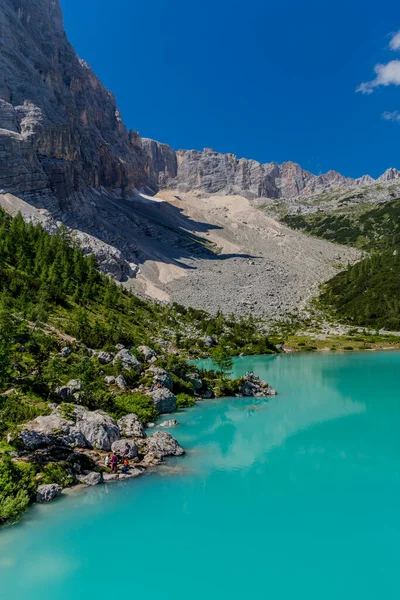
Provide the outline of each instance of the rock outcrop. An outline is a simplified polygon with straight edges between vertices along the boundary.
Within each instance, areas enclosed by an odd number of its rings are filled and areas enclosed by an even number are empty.
[[[85,61],[79,59],[65,36],[59,0],[3,0],[0,4],[0,187],[23,195],[47,192],[59,199],[66,198],[73,192],[81,191],[87,186],[98,188],[102,186],[127,192],[135,187],[143,187],[151,184],[145,168],[146,162],[141,146],[140,136],[135,132],[127,132],[111,92],[106,89]]]
[[[120,361],[121,361],[124,369],[129,370],[132,368],[136,369],[137,371],[141,371],[141,365],[137,358],[131,354],[130,350],[123,348],[115,355],[113,360],[113,364],[115,364]]]
[[[184,454],[184,450],[178,443],[169,433],[165,432],[157,431],[151,436],[147,438],[146,443],[146,449],[147,453],[151,453],[158,458],[162,458],[168,456],[180,456]]]
[[[92,487],[97,485],[101,483],[102,481],[102,477],[100,473],[95,471],[91,471],[80,475],[77,475],[77,478],[78,482],[86,485]]]
[[[157,358],[156,352],[151,348],[147,346],[143,345],[137,348],[137,351],[141,353],[143,356],[146,362],[150,362],[152,359]]]
[[[47,484],[39,485],[37,490],[36,497],[36,501],[40,503],[41,502],[49,502],[53,500],[57,497],[62,493],[62,488],[60,485],[52,483],[53,484]]]
[[[112,451],[116,453],[119,456],[129,459],[136,458],[138,455],[138,447],[134,440],[125,439],[114,442],[112,445]]]
[[[173,381],[171,375],[165,370],[159,367],[152,366],[148,369],[153,375],[153,380],[154,384],[159,384],[167,388],[172,392],[173,386]]]
[[[160,388],[155,388],[151,393],[151,397],[156,408],[160,414],[168,413],[176,411],[177,400],[175,396],[169,389],[165,387]]]
[[[54,446],[64,446],[70,448],[78,447],[83,448],[95,448],[99,450],[110,451],[113,443],[121,438],[119,427],[109,415],[101,410],[91,412],[80,406],[70,404],[68,408],[56,407],[49,416],[40,416],[23,426],[17,434],[17,438],[24,448],[32,450]]]
[[[132,413],[119,419],[117,423],[120,430],[122,436],[128,438],[145,438],[146,436],[143,425],[136,414]]]
[[[248,372],[245,376],[241,378],[239,389],[239,396],[254,397],[263,397],[267,396],[276,395],[277,393],[275,389],[271,387],[268,383],[262,380],[252,372]]]

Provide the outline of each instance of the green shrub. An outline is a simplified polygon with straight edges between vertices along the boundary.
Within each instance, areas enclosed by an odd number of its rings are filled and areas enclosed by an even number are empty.
[[[355,349],[351,346],[344,346],[343,349],[349,351],[351,351]]]
[[[0,434],[19,424],[25,423],[35,418],[40,415],[45,415],[51,413],[46,404],[35,404],[15,393],[8,396],[4,396],[0,397]]]
[[[63,487],[67,487],[73,484],[75,480],[71,467],[66,463],[48,463],[43,469],[40,481],[41,484],[47,484],[54,483],[58,484]]]
[[[3,455],[0,461],[0,524],[9,521],[17,519],[20,514],[24,512],[31,500],[33,500],[36,490],[36,485],[34,477],[34,470],[32,466],[22,463],[17,464],[12,461],[8,455]]]
[[[194,396],[194,391],[193,384],[184,380],[176,375],[172,373],[173,386],[173,390],[175,394],[180,394],[182,393],[187,395]]]
[[[194,405],[196,401],[194,397],[188,394],[184,393],[180,393],[176,395],[177,401],[177,409],[189,407]]]
[[[114,402],[114,414],[117,419],[128,414],[133,413],[137,414],[139,419],[143,423],[154,422],[158,416],[158,412],[151,398],[145,394],[137,393],[130,394],[126,393],[115,397]]]

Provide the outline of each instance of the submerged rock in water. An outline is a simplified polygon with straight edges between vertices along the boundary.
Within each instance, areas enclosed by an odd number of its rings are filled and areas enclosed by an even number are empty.
[[[37,502],[49,502],[59,496],[62,492],[62,488],[60,485],[52,483],[53,484],[47,484],[39,485],[37,490],[36,499]]]
[[[179,424],[177,420],[173,419],[169,420],[167,420],[163,422],[158,425],[159,427],[168,428],[179,426]]]

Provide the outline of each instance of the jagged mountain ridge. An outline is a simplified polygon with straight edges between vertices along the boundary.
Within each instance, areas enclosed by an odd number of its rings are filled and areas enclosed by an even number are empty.
[[[307,197],[322,191],[353,188],[400,179],[400,171],[390,168],[375,181],[369,174],[357,179],[348,178],[333,170],[321,175],[315,175],[301,168],[299,164],[289,161],[279,165],[274,162],[262,164],[254,160],[243,158],[238,159],[234,154],[223,154],[207,148],[202,151],[192,150],[180,150],[176,152],[169,146],[143,137],[142,143],[143,149],[148,157],[149,172],[152,180],[157,182],[161,188],[170,188],[188,192],[196,190],[211,194],[238,194],[250,198],[284,198]]]

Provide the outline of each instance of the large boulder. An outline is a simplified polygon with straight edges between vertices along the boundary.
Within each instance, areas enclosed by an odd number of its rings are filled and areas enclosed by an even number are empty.
[[[166,456],[179,456],[184,454],[184,450],[178,443],[169,433],[165,432],[157,431],[151,436],[147,438],[146,443],[146,454],[149,453],[159,458],[162,458]]]
[[[82,406],[75,407],[76,421],[76,428],[81,432],[92,447],[100,450],[109,451],[113,443],[120,439],[120,430],[113,418],[103,411],[99,410],[93,412],[85,410]]]
[[[114,376],[110,375],[104,378],[105,383],[111,385],[115,383],[116,378]]]
[[[92,471],[81,475],[77,475],[77,479],[79,482],[84,484],[88,486],[95,486],[101,483],[102,481],[102,475],[98,472]]]
[[[157,356],[155,351],[149,347],[144,345],[137,347],[137,351],[141,353],[143,356],[146,362],[149,362],[152,358],[156,358]]]
[[[141,371],[142,369],[141,365],[137,358],[131,354],[130,350],[123,348],[115,355],[113,360],[113,364],[115,364],[119,361],[121,361],[123,365],[124,369],[130,370],[132,368],[138,370],[136,371]]]
[[[134,440],[124,439],[114,442],[112,445],[112,451],[116,453],[119,456],[130,459],[138,457],[138,447]]]
[[[153,375],[154,379],[153,380],[155,384],[159,383],[163,386],[167,388],[172,392],[173,386],[173,381],[171,375],[165,370],[159,367],[152,366],[148,369]]]
[[[60,446],[90,448],[109,451],[113,442],[121,438],[119,427],[114,420],[103,411],[88,411],[83,406],[71,405],[56,407],[49,416],[40,416],[23,426],[17,435],[17,439],[23,444],[26,449],[31,450],[51,446]]]
[[[117,424],[123,437],[132,438],[138,437],[139,438],[145,438],[146,436],[143,425],[139,420],[136,414],[131,413],[121,418],[117,421]]]
[[[37,490],[36,499],[37,502],[49,502],[59,496],[62,492],[62,488],[60,485],[52,483],[53,484],[47,484],[39,485]]]
[[[169,389],[164,387],[154,389],[151,393],[151,397],[154,404],[156,408],[160,414],[174,412],[176,409],[177,404],[177,400],[175,396]]]
[[[50,415],[44,416],[40,416],[23,426],[17,435],[16,439],[9,441],[16,441],[17,438],[27,450],[33,450],[53,446],[81,447],[86,448],[90,446],[86,438],[80,430],[75,427],[75,417],[73,405],[69,405],[72,407],[72,413],[66,417],[62,411],[62,407],[57,407]]]

